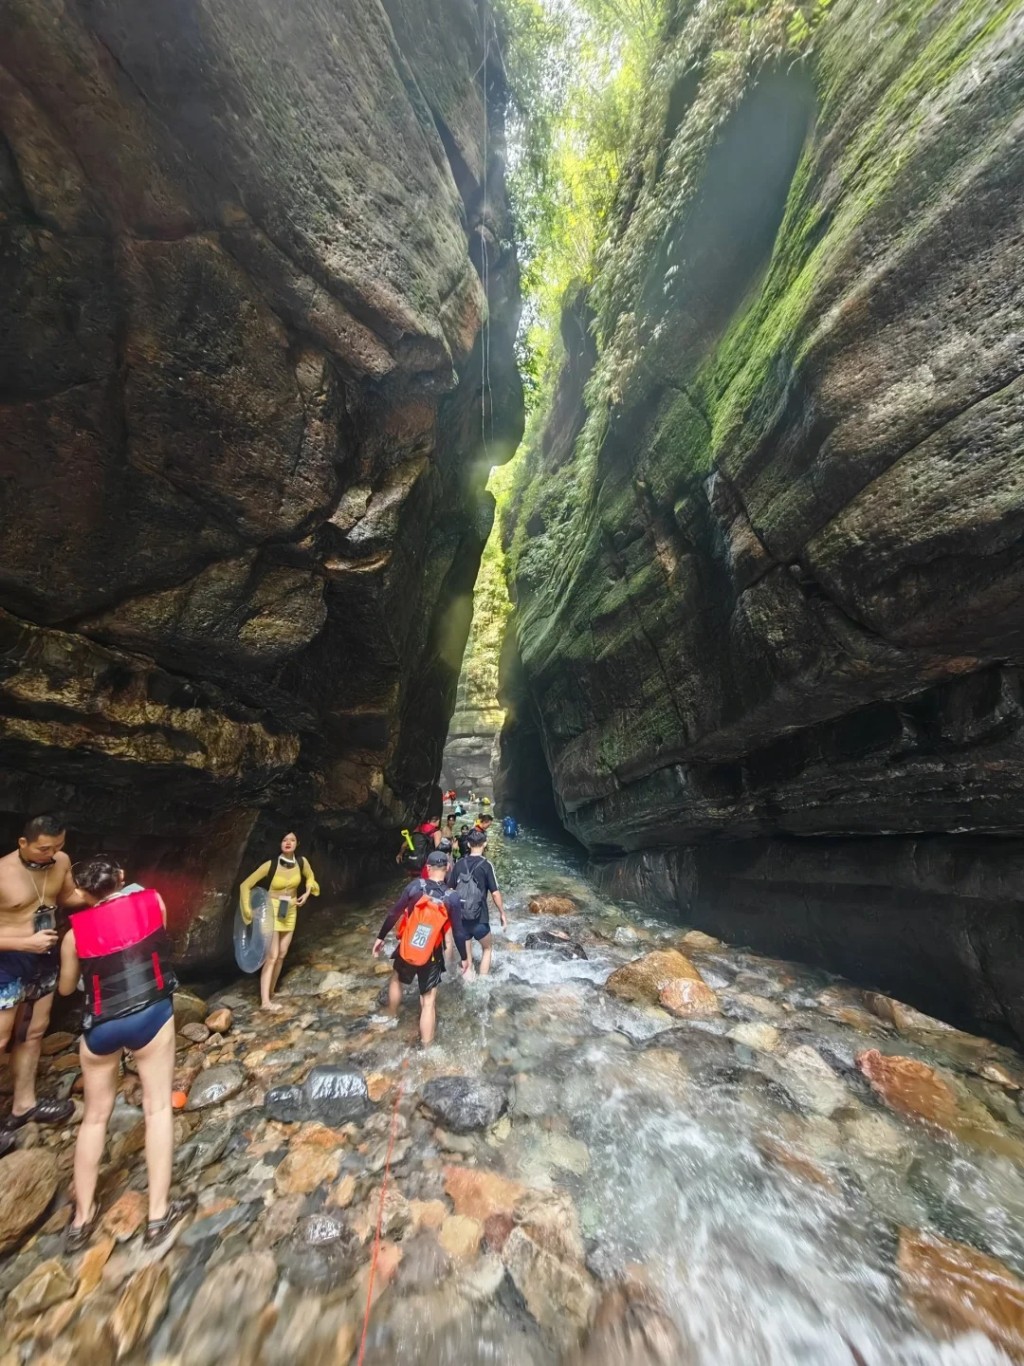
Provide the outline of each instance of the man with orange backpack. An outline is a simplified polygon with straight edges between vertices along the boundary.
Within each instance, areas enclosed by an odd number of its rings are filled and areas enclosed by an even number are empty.
[[[471,970],[462,921],[460,896],[444,886],[449,866],[449,855],[435,849],[426,858],[425,877],[410,882],[386,917],[373,947],[373,957],[380,957],[388,932],[395,929],[398,945],[393,955],[394,970],[389,983],[389,1012],[396,1015],[401,1002],[403,987],[417,980],[420,996],[420,1039],[425,1047],[433,1041],[436,1019],[436,991],[445,970],[444,954],[445,936],[451,931],[461,960],[464,975]]]

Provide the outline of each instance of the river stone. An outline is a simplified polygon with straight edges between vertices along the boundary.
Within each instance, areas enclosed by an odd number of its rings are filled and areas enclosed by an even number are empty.
[[[453,1203],[456,1213],[485,1222],[494,1214],[503,1214],[511,1218],[518,1203],[526,1195],[527,1187],[498,1173],[482,1169],[459,1166],[447,1166],[444,1170],[445,1191]]]
[[[663,1005],[673,1013],[682,1016],[718,1013],[717,999],[696,968],[684,955],[673,949],[661,949],[650,952],[616,970],[607,978],[606,989],[614,997],[636,1004]]]
[[[940,1336],[947,1336],[950,1329],[957,1333],[982,1332],[1017,1361],[1024,1357],[1024,1282],[1001,1262],[971,1247],[935,1235],[902,1228],[900,1234],[898,1265],[904,1293],[928,1328]]]
[[[262,1310],[270,1302],[278,1276],[276,1260],[269,1252],[249,1249],[245,1254],[223,1262],[204,1275],[173,1338],[176,1354],[181,1362],[213,1364],[224,1360],[226,1344],[231,1344],[232,1359],[241,1362],[258,1360],[256,1346],[265,1332]]]
[[[19,1149],[0,1160],[0,1253],[8,1251],[41,1219],[56,1191],[58,1180],[58,1168],[56,1158],[48,1149]]]
[[[462,1076],[446,1076],[429,1081],[422,1089],[421,1104],[437,1123],[459,1135],[488,1128],[497,1122],[508,1106],[509,1096],[508,1089],[495,1083]]]
[[[128,1355],[137,1344],[148,1339],[166,1310],[170,1296],[171,1273],[167,1261],[158,1261],[146,1266],[130,1279],[124,1289],[112,1316],[110,1327],[117,1349],[118,1359]]]
[[[6,1311],[13,1319],[37,1314],[69,1298],[75,1293],[76,1281],[63,1261],[52,1259],[37,1265],[11,1292],[6,1304]]]
[[[540,895],[530,900],[528,904],[528,910],[531,915],[541,916],[545,915],[561,917],[578,914],[579,908],[574,900],[567,896],[551,895]]]
[[[547,950],[566,960],[579,959],[586,960],[588,956],[581,944],[572,941],[570,936],[552,931],[543,931],[527,935],[522,946],[527,950]]]
[[[313,1068],[304,1084],[310,1116],[333,1128],[362,1117],[371,1109],[367,1085],[363,1073],[341,1066],[322,1065]]]
[[[286,1085],[272,1088],[265,1094],[264,1109],[271,1118],[288,1123],[317,1120],[332,1128],[362,1118],[372,1107],[365,1078],[362,1073],[348,1067],[323,1065],[313,1068],[303,1085]]]
[[[173,1009],[176,1029],[181,1033],[185,1026],[191,1024],[203,1024],[208,1011],[207,1003],[192,992],[179,987],[175,992],[173,998]]]
[[[593,1282],[584,1266],[562,1261],[535,1242],[523,1228],[517,1227],[512,1230],[502,1249],[502,1259],[512,1280],[535,1320],[550,1333],[562,1352],[566,1352],[576,1345],[581,1332],[588,1323],[595,1297]]]
[[[852,1098],[842,1081],[819,1053],[809,1045],[800,1045],[780,1059],[785,1087],[803,1108],[823,1116],[830,1116],[836,1111],[852,1103]]]
[[[186,1109],[191,1111],[203,1109],[218,1105],[238,1094],[246,1083],[245,1073],[239,1065],[230,1063],[213,1066],[199,1073],[190,1090]]]
[[[183,1026],[179,1032],[182,1038],[194,1043],[204,1043],[210,1038],[211,1030],[204,1022],[191,1022]]]
[[[204,1021],[206,1027],[213,1033],[223,1035],[231,1030],[233,1023],[233,1011],[225,1005],[221,1005],[210,1013]]]
[[[649,1288],[629,1281],[612,1286],[601,1294],[584,1346],[570,1357],[567,1366],[662,1366],[695,1366],[698,1358],[694,1349],[683,1341],[679,1330],[668,1311]]]

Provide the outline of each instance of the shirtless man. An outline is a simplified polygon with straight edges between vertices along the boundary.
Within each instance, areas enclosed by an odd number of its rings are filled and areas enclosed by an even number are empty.
[[[51,815],[29,819],[14,851],[0,859],[0,1053],[9,1045],[14,1098],[10,1117],[0,1123],[0,1154],[10,1145],[9,1134],[29,1121],[51,1124],[65,1122],[74,1113],[73,1101],[47,1098],[37,1103],[35,1084],[42,1041],[48,1025],[59,968],[55,909],[85,904],[73,881],[69,856],[63,852],[65,833],[63,822]]]

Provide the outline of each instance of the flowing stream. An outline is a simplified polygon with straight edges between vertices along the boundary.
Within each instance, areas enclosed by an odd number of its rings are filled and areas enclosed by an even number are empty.
[[[451,971],[440,990],[437,1044],[418,1048],[413,994],[395,1023],[381,1013],[382,968],[368,956],[384,903],[321,911],[305,921],[281,990],[281,1016],[256,1015],[251,978],[220,994],[236,1014],[227,1036],[182,1046],[178,1065],[198,1073],[192,1092],[220,1074],[232,1081],[220,1102],[179,1116],[179,1174],[199,1196],[199,1216],[159,1262],[128,1235],[71,1268],[73,1299],[9,1317],[0,1362],[108,1360],[188,1363],[348,1363],[358,1359],[377,1218],[384,1214],[364,1360],[376,1366],[402,1361],[433,1366],[692,1366],[938,1366],[992,1366],[1012,1360],[978,1326],[1020,1323],[1024,1302],[1012,1273],[1024,1266],[1024,1122],[1015,1101],[1021,1062],[1013,1052],[903,1011],[898,1028],[869,1011],[865,994],[822,973],[690,937],[684,949],[716,993],[721,1014],[680,1021],[656,1004],[626,1004],[605,987],[612,971],[654,949],[678,945],[684,930],[597,895],[566,848],[529,834],[491,849],[511,914],[507,938],[497,934],[493,976],[464,983]],[[377,1103],[367,1116],[337,1129],[269,1120],[263,1108],[267,1087],[302,1082],[312,1065],[326,1063],[360,1068]],[[868,1049],[925,1062],[949,1080],[959,1108],[943,1130],[905,1117],[874,1092],[855,1062]],[[490,1127],[460,1135],[423,1112],[425,1087],[452,1073],[501,1084],[509,1095],[509,1111]],[[105,1208],[145,1188],[137,1093],[126,1077],[99,1196]],[[938,1289],[912,1253],[930,1238],[951,1240],[1005,1263],[1008,1288],[992,1295],[987,1268]],[[60,1212],[0,1266],[0,1295],[29,1299],[22,1286],[59,1258]],[[574,898],[577,915],[530,915],[527,900],[541,892]],[[583,947],[585,959],[525,942],[545,929]],[[40,1135],[68,1159],[71,1135]]]

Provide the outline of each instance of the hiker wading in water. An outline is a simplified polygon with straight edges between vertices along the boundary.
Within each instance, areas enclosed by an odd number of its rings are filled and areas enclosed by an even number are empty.
[[[320,890],[308,860],[298,854],[298,837],[290,831],[281,841],[280,852],[263,863],[241,884],[240,893],[242,914],[247,923],[251,920],[251,893],[256,886],[270,877],[269,895],[273,917],[273,932],[260,976],[261,1008],[275,1013],[282,1008],[271,1000],[278,983],[286,956],[290,948],[297,919],[297,911],[311,896],[319,896]]]
[[[445,888],[444,883],[450,865],[448,855],[436,850],[426,857],[426,878],[418,878],[408,884],[398,901],[385,918],[372,950],[374,957],[380,957],[388,933],[394,928],[399,944],[393,955],[394,970],[389,983],[389,1013],[396,1015],[401,1004],[403,987],[417,981],[420,995],[420,1039],[425,1047],[433,1041],[436,1023],[436,994],[445,966],[444,952],[446,935],[451,932],[466,975],[471,969],[462,925],[460,900],[456,893]]]

